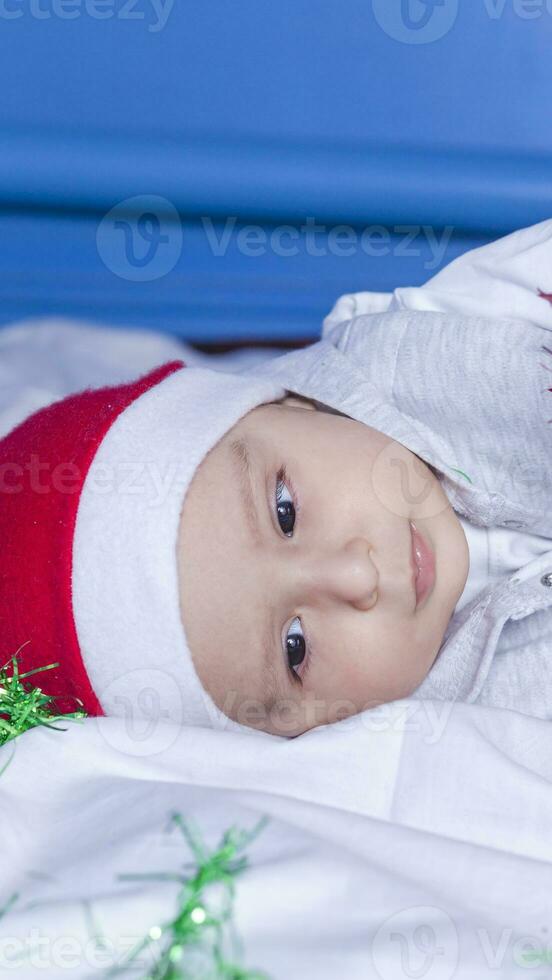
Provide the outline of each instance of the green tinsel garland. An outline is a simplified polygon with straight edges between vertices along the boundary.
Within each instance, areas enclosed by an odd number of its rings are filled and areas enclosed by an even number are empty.
[[[171,821],[179,826],[195,858],[197,869],[192,877],[168,873],[118,875],[121,880],[153,879],[179,881],[183,886],[179,893],[177,911],[174,918],[161,925],[154,925],[130,954],[125,963],[115,966],[105,976],[110,977],[125,971],[140,952],[161,939],[165,947],[154,966],[141,980],[270,980],[267,974],[242,968],[234,961],[239,944],[231,923],[235,885],[234,880],[247,866],[247,858],[238,854],[257,835],[269,819],[264,816],[251,831],[241,831],[234,827],[225,832],[218,847],[210,854],[198,832],[177,813],[173,813]],[[41,689],[23,681],[27,677],[58,666],[57,662],[19,675],[17,659],[20,648],[0,670],[0,747],[31,728],[41,725],[59,731],[67,731],[50,723],[62,719],[81,720],[87,716],[85,710],[59,715],[52,709],[55,698],[44,694]],[[220,909],[210,909],[205,892],[210,885],[221,885],[223,901]],[[0,922],[20,896],[15,892],[0,910]],[[191,961],[199,956],[203,955],[203,964],[194,968]],[[13,754],[0,771],[1,776],[13,758]],[[225,949],[230,944],[233,948],[229,954]]]
[[[140,952],[158,940],[163,941],[165,947],[155,965],[141,980],[242,980],[271,980],[265,972],[246,970],[235,962],[236,955],[241,956],[241,944],[233,930],[231,921],[235,891],[235,878],[247,868],[247,858],[238,854],[260,831],[268,821],[268,817],[262,817],[251,831],[244,831],[233,827],[226,831],[216,849],[211,854],[201,839],[199,832],[178,813],[172,813],[171,821],[178,825],[195,857],[197,869],[193,877],[169,873],[127,874],[117,876],[121,880],[162,880],[179,881],[183,886],[179,893],[176,915],[167,922],[151,927],[146,935],[129,954],[126,962],[111,969],[105,977],[111,977],[124,972]],[[214,884],[222,885],[222,902],[219,896],[219,909],[210,908],[205,891]],[[191,959],[197,964],[190,971]]]
[[[87,715],[83,710],[61,715],[52,710],[51,704],[56,698],[44,694],[40,687],[22,683],[23,679],[33,675],[59,666],[58,662],[20,674],[17,659],[20,650],[30,641],[26,641],[4,665],[0,670],[0,746],[37,725],[41,725],[61,731],[67,730],[57,728],[49,722],[63,718],[83,719]],[[12,666],[12,674],[8,673],[10,662]],[[81,703],[80,699],[74,698]]]

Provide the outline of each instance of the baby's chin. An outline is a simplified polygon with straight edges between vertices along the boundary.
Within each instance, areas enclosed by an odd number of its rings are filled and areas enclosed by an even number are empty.
[[[437,527],[433,526],[428,535],[432,534],[431,542],[435,558],[435,580],[433,589],[421,607],[415,611],[415,619],[425,631],[426,640],[431,643],[431,655],[424,677],[434,665],[444,641],[458,602],[464,590],[469,570],[469,549],[463,529],[452,507],[449,512],[443,513]]]
[[[436,561],[437,573],[441,577],[446,593],[443,597],[443,603],[449,607],[449,619],[453,614],[456,606],[464,590],[468,578],[470,565],[469,546],[462,526],[454,510],[450,508],[446,513],[446,524],[444,531],[437,543]]]

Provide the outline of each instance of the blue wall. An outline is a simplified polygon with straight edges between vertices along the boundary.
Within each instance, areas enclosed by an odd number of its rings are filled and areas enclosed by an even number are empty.
[[[126,325],[151,326],[178,333],[192,342],[261,340],[289,342],[317,337],[323,317],[341,292],[421,284],[463,250],[552,215],[552,2],[548,0],[441,0],[280,0],[201,1],[166,0],[0,0],[1,41],[0,164],[0,322],[30,315],[58,313]]]

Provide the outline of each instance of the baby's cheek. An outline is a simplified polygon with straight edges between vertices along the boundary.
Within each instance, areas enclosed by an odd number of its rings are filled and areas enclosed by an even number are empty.
[[[351,698],[357,701],[362,700],[365,705],[369,702],[372,706],[407,697],[419,686],[430,668],[432,657],[427,643],[413,637],[411,625],[408,629],[397,629],[395,636],[391,639],[388,634],[383,642],[367,644],[363,650],[358,650],[347,672],[347,685]]]
[[[406,654],[401,658],[401,666],[398,672],[399,680],[396,698],[407,698],[414,692],[426,677],[434,661],[438,645],[438,641],[427,638],[421,641],[410,639],[404,649]]]
[[[377,657],[368,643],[362,648],[349,651],[340,658],[339,670],[334,672],[331,682],[328,686],[334,698],[339,698],[350,703],[351,707],[358,711],[366,710],[393,699],[396,695],[399,668],[389,663],[385,658]]]
[[[446,500],[437,480],[426,464],[403,445],[392,440],[387,440],[375,455],[370,467],[370,480],[372,492],[387,513],[401,519],[429,519],[442,511]]]
[[[346,642],[342,640],[344,627],[342,622],[334,635],[341,637],[341,644],[333,643],[328,630],[328,650],[319,651],[318,657],[314,657],[311,672],[308,676],[306,686],[326,701],[329,707],[334,708],[338,701],[349,704],[352,710],[360,711],[409,696],[421,683],[433,663],[436,638],[427,635],[428,623],[415,623],[410,619],[390,623],[387,617],[376,624],[375,619],[359,633],[352,635],[350,627]]]

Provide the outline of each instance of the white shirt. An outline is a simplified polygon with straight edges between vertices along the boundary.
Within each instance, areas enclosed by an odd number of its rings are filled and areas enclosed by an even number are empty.
[[[552,541],[549,537],[503,527],[478,527],[461,515],[457,514],[467,539],[469,551],[469,570],[466,584],[455,608],[455,613],[468,603],[488,585],[512,575],[535,558],[552,550]]]

